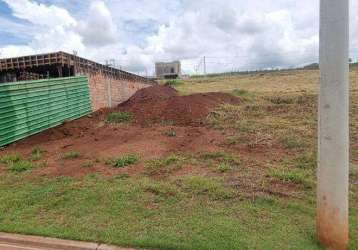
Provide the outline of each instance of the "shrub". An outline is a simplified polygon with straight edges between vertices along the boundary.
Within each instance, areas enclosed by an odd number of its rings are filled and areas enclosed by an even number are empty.
[[[127,122],[131,120],[133,116],[133,114],[129,112],[112,112],[107,115],[107,122],[112,123],[120,123]]]
[[[113,167],[121,168],[124,167],[135,164],[136,163],[139,161],[139,156],[138,156],[134,154],[128,154],[130,155],[125,155],[115,159],[110,159],[106,161],[106,164],[110,165]]]

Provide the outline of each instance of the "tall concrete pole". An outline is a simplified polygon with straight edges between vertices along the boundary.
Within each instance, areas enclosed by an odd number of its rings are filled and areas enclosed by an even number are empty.
[[[349,66],[348,62],[349,58],[349,0],[320,0],[320,77],[318,147],[318,167],[317,206],[317,236],[322,245],[330,249],[346,249],[348,242],[348,196],[349,162]]]

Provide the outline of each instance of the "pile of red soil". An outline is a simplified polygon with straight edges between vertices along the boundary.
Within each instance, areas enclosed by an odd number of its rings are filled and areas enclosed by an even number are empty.
[[[176,90],[170,87],[157,85],[140,90],[126,102],[119,105],[118,108],[122,111],[128,111],[134,113],[134,118],[133,122],[142,125],[149,125],[155,123],[170,124],[184,126],[201,126],[211,111],[221,104],[225,103],[234,104],[238,104],[240,99],[229,94],[223,93],[215,93],[195,94],[187,96],[179,96]]]

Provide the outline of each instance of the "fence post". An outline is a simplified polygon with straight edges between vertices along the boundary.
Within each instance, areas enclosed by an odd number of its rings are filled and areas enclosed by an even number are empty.
[[[320,83],[319,106],[318,145],[317,202],[317,237],[321,244],[329,249],[346,249],[348,244],[348,204],[349,148],[349,34],[349,0],[320,0]]]

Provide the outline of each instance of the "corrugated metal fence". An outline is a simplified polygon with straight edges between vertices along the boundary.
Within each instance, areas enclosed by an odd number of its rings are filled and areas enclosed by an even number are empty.
[[[67,120],[72,120],[83,116],[91,112],[91,105],[90,101],[87,77],[81,76],[77,77],[72,77],[19,82],[0,84],[0,147],[15,141],[57,125]]]

